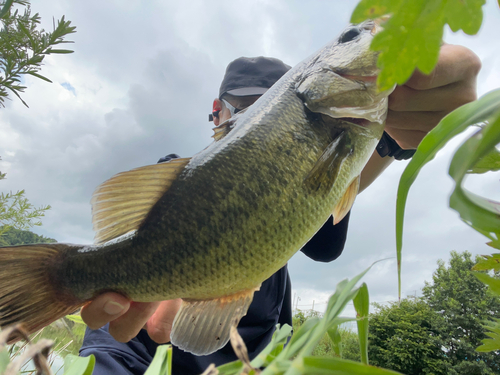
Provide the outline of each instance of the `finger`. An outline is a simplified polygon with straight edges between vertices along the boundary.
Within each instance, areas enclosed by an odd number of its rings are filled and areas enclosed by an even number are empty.
[[[176,300],[163,301],[152,316],[147,323],[147,330],[149,335],[152,340],[160,344],[165,343],[170,341],[170,335],[174,319],[181,305],[182,299],[174,299]]]
[[[425,90],[444,86],[476,77],[481,67],[481,62],[477,55],[467,48],[462,46],[449,44],[444,44],[441,48],[438,63],[432,72],[428,75],[426,75],[417,70],[414,73],[411,78],[407,81],[406,86],[417,90]]]
[[[134,338],[144,326],[149,318],[151,317],[160,303],[158,302],[132,302],[128,311],[123,315],[117,319],[110,322],[109,328],[109,332],[118,342],[127,342]]]
[[[386,128],[385,130],[398,144],[402,149],[416,149],[420,143],[427,133],[427,132],[415,130],[404,130],[393,128]]]
[[[84,322],[92,329],[98,329],[111,321],[118,318],[127,312],[130,306],[130,301],[125,297],[117,293],[109,292],[98,296],[97,298],[90,303],[84,306],[81,311],[81,316]]]
[[[398,86],[389,97],[389,109],[395,111],[421,111],[450,112],[460,106],[476,99],[476,95],[475,80],[472,82],[466,81],[451,84],[444,86],[427,90],[418,90],[405,86]]]
[[[403,130],[415,130],[427,132],[433,129],[448,112],[416,111],[404,111],[402,112],[389,110],[386,121],[386,128],[395,128]]]

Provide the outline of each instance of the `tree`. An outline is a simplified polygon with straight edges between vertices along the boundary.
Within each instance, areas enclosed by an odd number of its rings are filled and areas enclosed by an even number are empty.
[[[16,229],[11,227],[8,231],[7,230],[1,238],[0,236],[0,246],[10,246],[27,244],[42,243],[53,243],[58,242],[54,239],[41,236],[36,234],[30,231]],[[0,228],[0,232],[1,232],[3,228]]]
[[[70,26],[71,21],[65,21],[64,16],[60,19],[52,32],[46,32],[39,28],[40,20],[38,13],[31,15],[31,8],[28,0],[0,0],[0,19],[3,26],[0,30],[0,106],[4,106],[4,102],[8,95],[8,90],[13,93],[27,106],[19,95],[27,88],[21,84],[21,76],[27,74],[51,82],[49,79],[39,74],[43,60],[47,55],[71,53],[74,51],[52,48],[62,43],[71,43],[64,40],[64,36],[75,32],[75,27]],[[11,227],[23,230],[30,228],[35,225],[41,225],[40,219],[51,206],[36,208],[24,197],[25,192],[22,190],[15,193],[0,193],[0,237]],[[0,173],[0,180],[5,179],[5,173]],[[24,12],[20,11],[24,6]]]
[[[437,270],[433,273],[433,284],[427,283],[423,290],[424,300],[434,311],[440,314],[446,323],[442,328],[441,334],[445,351],[454,371],[458,374],[495,374],[500,373],[500,363],[499,352],[485,353],[476,352],[475,349],[481,344],[481,340],[486,338],[485,329],[482,324],[486,321],[499,316],[500,310],[500,299],[488,290],[487,286],[477,279],[471,270],[475,263],[469,252],[458,253],[452,250],[449,267],[446,267],[445,262],[440,259]]]
[[[14,228],[22,230],[28,229],[36,225],[37,226],[41,225],[40,218],[44,216],[44,212],[50,208],[50,206],[35,208],[24,195],[25,194],[24,189],[15,193],[0,193],[0,237],[4,235],[10,228]],[[0,180],[4,179],[6,174],[0,172]]]
[[[70,25],[71,21],[65,21],[64,16],[60,19],[52,32],[47,32],[43,29],[39,29],[40,17],[38,13],[31,15],[31,8],[28,0],[0,0],[0,18],[4,27],[0,30],[0,105],[4,107],[4,101],[8,96],[8,90],[14,94],[27,106],[26,102],[19,95],[27,88],[21,84],[21,76],[27,74],[51,82],[49,79],[39,74],[43,60],[47,55],[72,53],[74,51],[62,49],[56,49],[52,47],[62,43],[72,43],[64,40],[65,36],[75,32],[75,27]],[[19,11],[24,6],[24,12]],[[18,5],[17,9],[13,4]]]
[[[405,299],[399,304],[393,303],[388,306],[375,305],[379,311],[370,315],[369,326],[369,356],[370,364],[398,371],[408,375],[417,374],[448,374],[448,363],[445,353],[441,350],[442,340],[440,333],[445,322],[441,315],[433,311],[422,299]]]

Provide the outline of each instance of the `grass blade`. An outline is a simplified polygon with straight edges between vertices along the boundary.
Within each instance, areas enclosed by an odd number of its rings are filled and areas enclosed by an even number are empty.
[[[397,372],[376,367],[348,360],[337,358],[304,357],[303,362],[303,375],[319,375],[323,374],[334,375],[390,375],[401,374]]]
[[[368,332],[369,324],[368,326],[369,303],[369,296],[368,289],[366,283],[363,283],[359,289],[357,294],[353,301],[354,305],[357,315],[357,324],[361,358],[362,363],[368,364]]]
[[[396,218],[396,233],[397,255],[398,279],[398,294],[400,299],[401,293],[401,269],[402,237],[404,221],[404,212],[409,190],[423,166],[433,159],[439,150],[452,138],[463,131],[470,125],[488,120],[500,108],[500,90],[495,90],[485,95],[479,100],[465,105],[459,108],[448,115],[422,140],[415,154],[403,173],[400,180],[397,197]]]

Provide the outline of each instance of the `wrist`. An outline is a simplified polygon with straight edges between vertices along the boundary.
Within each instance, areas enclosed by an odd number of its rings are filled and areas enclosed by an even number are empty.
[[[415,149],[409,149],[405,150],[400,147],[395,140],[391,137],[384,131],[384,132],[376,148],[377,152],[382,157],[393,157],[397,160],[405,160],[409,159],[413,156],[416,151]]]

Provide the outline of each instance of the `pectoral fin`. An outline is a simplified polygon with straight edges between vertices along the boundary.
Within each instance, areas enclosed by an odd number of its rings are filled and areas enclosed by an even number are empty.
[[[179,311],[175,317],[171,334],[171,340],[172,344],[185,351],[198,355],[207,355],[212,353],[223,347],[229,340],[231,326],[245,315],[252,300],[254,292],[260,288],[255,288],[234,295],[212,300],[183,300]]]
[[[100,244],[139,228],[140,225],[153,206],[168,189],[187,164],[191,158],[178,158],[165,163],[151,165],[120,173],[107,180],[96,189],[91,199],[93,227],[96,233],[95,238],[95,243]]]
[[[338,203],[334,209],[332,213],[334,220],[334,225],[341,221],[347,214],[351,208],[359,191],[360,177],[358,176],[350,185],[344,194],[342,198]]]
[[[330,143],[313,167],[312,169],[305,179],[304,182],[313,192],[322,189],[330,189],[335,182],[346,158],[352,154],[352,143],[349,135],[347,132],[343,132]]]

